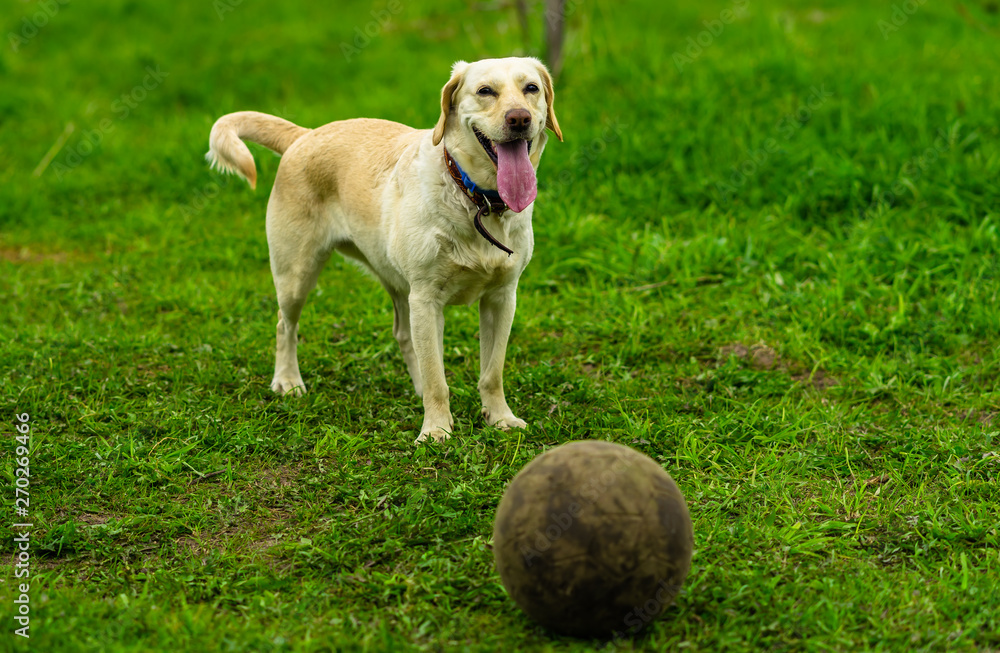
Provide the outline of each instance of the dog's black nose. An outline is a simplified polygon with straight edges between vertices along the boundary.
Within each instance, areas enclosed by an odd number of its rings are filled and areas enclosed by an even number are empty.
[[[513,131],[523,131],[527,130],[531,123],[531,115],[527,109],[512,109],[506,112],[505,117],[506,123],[509,129]]]

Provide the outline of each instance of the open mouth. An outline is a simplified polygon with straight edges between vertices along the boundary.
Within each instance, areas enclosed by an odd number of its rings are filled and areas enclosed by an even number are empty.
[[[515,213],[520,213],[533,202],[537,194],[537,182],[534,168],[529,157],[532,140],[516,138],[501,142],[491,140],[473,126],[474,132],[481,145],[496,168],[496,177],[497,191],[504,203]]]
[[[479,130],[474,125],[472,129],[479,142],[495,166],[498,166],[498,155],[496,149],[496,143],[487,137]],[[512,139],[510,142],[518,140],[527,140],[527,151],[530,153],[532,141],[528,139]]]

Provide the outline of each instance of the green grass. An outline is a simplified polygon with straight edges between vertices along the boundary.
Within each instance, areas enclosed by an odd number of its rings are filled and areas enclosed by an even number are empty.
[[[295,399],[270,394],[275,310],[262,217],[278,159],[255,147],[262,191],[210,173],[203,159],[211,122],[226,111],[258,108],[309,126],[362,115],[431,128],[452,61],[540,51],[540,9],[527,47],[511,10],[412,0],[349,62],[340,48],[386,4],[136,2],[60,3],[34,37],[0,52],[0,423],[9,432],[16,412],[31,414],[31,651],[599,650],[605,643],[557,637],[530,623],[504,594],[489,550],[494,509],[511,476],[547,446],[594,437],[631,445],[661,461],[689,499],[697,549],[684,594],[644,636],[614,644],[614,650],[994,651],[1000,649],[1000,385],[1000,110],[1000,23],[995,2],[922,3],[897,31],[883,33],[894,6],[859,1],[754,3],[687,64],[674,61],[731,2],[570,2],[565,66],[555,104],[567,142],[549,144],[539,176],[535,257],[522,279],[506,374],[507,396],[530,430],[503,434],[478,419],[477,311],[460,306],[447,313],[446,358],[458,434],[447,445],[413,446],[422,414],[391,333],[391,303],[378,286],[342,260],[332,260],[304,312],[300,356],[310,395]],[[0,589],[0,650],[27,650],[13,634],[14,580],[6,569]],[[19,33],[45,2],[9,3],[2,31]],[[5,510],[13,516],[14,442],[4,438]],[[122,100],[156,68],[165,74],[124,117]],[[70,122],[75,128],[40,176],[32,174]],[[5,516],[0,533],[9,552],[14,534]]]

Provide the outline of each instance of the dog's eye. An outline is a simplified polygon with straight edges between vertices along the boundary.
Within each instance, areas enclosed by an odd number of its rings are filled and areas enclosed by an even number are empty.
[[[539,90],[538,86],[533,83],[529,83],[524,89],[524,93],[537,93]]]
[[[495,91],[491,87],[487,86],[483,86],[477,90],[478,95],[485,96],[489,96],[496,95]]]

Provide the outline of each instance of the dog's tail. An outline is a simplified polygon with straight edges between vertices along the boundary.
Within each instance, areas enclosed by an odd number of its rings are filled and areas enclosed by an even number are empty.
[[[234,173],[246,179],[252,188],[256,188],[256,170],[254,160],[250,151],[241,139],[246,139],[264,146],[281,155],[299,138],[311,130],[301,127],[279,117],[252,111],[244,111],[225,115],[218,119],[212,128],[210,135],[210,149],[206,156],[212,167],[226,173]]]

